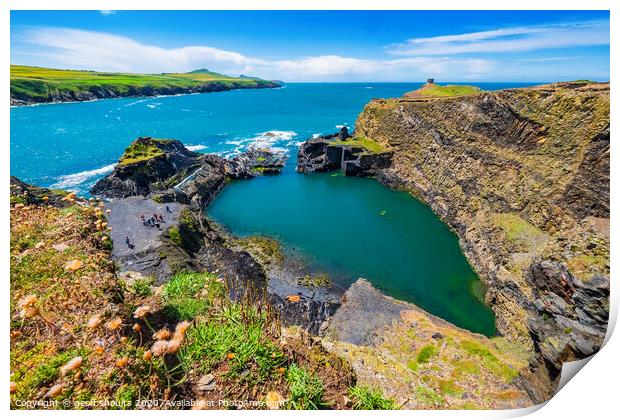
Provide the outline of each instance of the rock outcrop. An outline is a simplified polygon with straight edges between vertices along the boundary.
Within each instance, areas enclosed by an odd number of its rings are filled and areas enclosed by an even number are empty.
[[[108,202],[104,205],[109,211],[108,218],[113,244],[112,256],[121,271],[131,271],[155,278],[158,284],[162,284],[175,273],[186,270],[195,271],[209,271],[219,274],[228,284],[230,289],[240,294],[245,290],[257,290],[266,288],[264,269],[246,252],[232,250],[225,246],[223,238],[211,228],[203,213],[183,204],[175,203],[162,204],[141,196],[136,196]],[[162,215],[163,221],[157,221],[158,226],[143,223],[142,216],[147,220],[155,214]]]
[[[227,178],[237,179],[279,173],[284,165],[286,158],[284,154],[262,149],[251,149],[231,159],[226,159],[213,154],[202,154],[190,151],[180,141],[156,139],[148,137],[140,137],[129,146],[121,157],[113,172],[97,182],[91,190],[91,194],[107,199],[116,199],[134,196],[152,196],[158,201],[173,201],[203,207],[209,203],[225,183]]]
[[[128,147],[113,172],[95,185],[91,193],[110,200],[105,205],[109,213],[108,219],[114,246],[112,256],[122,271],[138,273],[156,278],[160,285],[174,274],[185,270],[214,272],[225,281],[232,296],[239,298],[251,293],[253,299],[266,299],[280,316],[283,324],[300,326],[312,334],[320,334],[339,305],[338,297],[323,287],[304,288],[291,281],[292,276],[280,274],[287,270],[274,261],[261,261],[238,244],[238,240],[205,217],[204,208],[226,183],[226,179],[240,179],[280,172],[285,163],[286,155],[255,148],[229,159],[213,155],[204,155],[189,151],[179,141],[139,138]],[[157,215],[162,215],[164,221],[159,220],[154,224],[143,222]]]
[[[602,345],[607,326],[609,301],[609,84],[574,82],[442,98],[410,98],[374,100],[366,106],[356,123],[356,134],[372,140],[394,152],[389,168],[373,171],[378,179],[388,186],[405,189],[426,203],[457,233],[466,256],[487,286],[486,300],[496,313],[498,331],[513,340],[526,344],[536,351],[537,357],[531,360],[530,373],[523,373],[525,386],[534,402],[545,401],[554,391],[563,362],[588,357]]]
[[[347,290],[342,299],[343,303],[332,318],[323,340],[324,347],[351,363],[359,384],[380,389],[398,404],[410,409],[518,408],[530,406],[532,402],[525,391],[519,389],[515,380],[518,370],[527,367],[527,351],[501,337],[488,338],[457,327],[420,309],[415,305],[385,296],[364,279],[359,279]]]
[[[74,204],[76,200],[81,200],[71,193],[63,190],[57,190],[30,185],[11,175],[10,180],[10,191],[11,203],[16,202],[26,205],[49,205],[60,208],[68,207]]]
[[[348,132],[340,132],[333,135],[329,135],[308,140],[300,146],[297,159],[297,172],[321,172],[341,169],[346,176],[375,176],[378,170],[388,168],[391,162],[392,153],[388,151],[382,152],[369,151],[362,143],[354,140],[348,140]]]

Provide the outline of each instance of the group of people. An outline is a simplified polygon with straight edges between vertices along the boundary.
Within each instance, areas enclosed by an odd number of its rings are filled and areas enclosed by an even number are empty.
[[[153,216],[149,218],[145,218],[144,214],[140,216],[143,224],[146,226],[151,227],[155,227],[160,230],[160,223],[165,223],[162,215],[160,214],[153,213]]]
[[[158,229],[162,228],[160,224],[166,223],[165,222],[162,214],[153,213],[152,217],[148,218],[141,214],[140,218],[144,226],[150,227],[154,227]],[[126,236],[125,241],[128,248],[133,249],[135,245],[132,245],[128,236]],[[167,214],[172,212],[168,205],[165,206]]]

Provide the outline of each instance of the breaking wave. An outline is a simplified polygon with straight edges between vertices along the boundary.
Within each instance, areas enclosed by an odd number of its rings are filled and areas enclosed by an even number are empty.
[[[186,145],[186,148],[191,151],[197,151],[206,149],[209,146],[197,144],[199,145]]]
[[[95,177],[106,174],[113,171],[117,163],[114,163],[97,169],[89,170],[67,175],[63,175],[59,177],[57,182],[51,185],[51,188],[66,189],[79,186],[89,180]]]
[[[297,143],[292,141],[298,134],[293,131],[274,130],[255,134],[253,137],[243,138],[237,138],[223,142],[223,144],[234,146],[234,148],[224,152],[224,156],[229,157],[236,155],[251,147],[253,147],[269,149],[276,152],[287,152],[286,147],[289,147]]]

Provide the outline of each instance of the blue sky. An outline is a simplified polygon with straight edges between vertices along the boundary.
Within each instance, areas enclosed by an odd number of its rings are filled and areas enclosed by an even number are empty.
[[[421,81],[431,76],[444,81],[532,81],[539,82],[580,79],[609,80],[609,11],[246,11],[11,11],[11,63],[51,67],[130,72],[180,72],[203,68],[234,75],[244,74],[288,81]]]

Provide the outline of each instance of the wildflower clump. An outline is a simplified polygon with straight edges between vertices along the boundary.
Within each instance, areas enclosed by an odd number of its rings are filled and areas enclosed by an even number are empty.
[[[186,332],[191,323],[183,321],[177,324],[174,333],[172,333],[167,329],[163,329],[154,334],[153,338],[157,340],[153,344],[151,348],[151,353],[155,356],[162,356],[166,354],[173,354],[177,353],[185,337]]]

